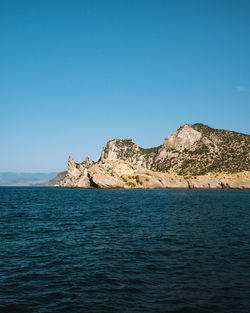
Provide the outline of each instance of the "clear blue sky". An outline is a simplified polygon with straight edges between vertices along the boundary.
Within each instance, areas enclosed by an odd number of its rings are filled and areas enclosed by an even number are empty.
[[[0,171],[60,171],[66,168],[68,155],[72,155],[80,163],[88,155],[94,159],[98,159],[102,147],[108,139],[131,137],[143,147],[157,146],[181,124],[201,122],[216,128],[222,128],[249,133],[250,123],[250,0],[237,0],[233,1],[165,0],[118,0],[82,1],[44,0],[28,1],[0,0],[0,7],[0,159]]]

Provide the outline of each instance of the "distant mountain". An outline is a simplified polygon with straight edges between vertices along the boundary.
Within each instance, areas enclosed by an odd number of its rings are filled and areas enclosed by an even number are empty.
[[[48,186],[53,186],[58,184],[65,178],[67,171],[63,171],[65,172],[61,172],[56,175],[56,177],[54,177],[51,179],[47,181],[45,185]]]
[[[56,172],[46,173],[27,173],[7,172],[0,172],[0,186],[41,186],[45,185],[47,181],[51,179],[57,175],[57,173]]]
[[[146,149],[142,148],[130,138],[124,139],[116,139],[110,140],[102,150],[101,156],[98,162],[94,162],[87,157],[85,161],[79,164],[74,162],[73,158],[69,157],[68,164],[68,171],[57,176],[50,184],[64,187],[99,188],[218,188],[250,188],[250,135],[239,133],[227,130],[217,129],[198,123],[199,124],[184,124],[171,135],[165,139],[163,144],[157,147]]]

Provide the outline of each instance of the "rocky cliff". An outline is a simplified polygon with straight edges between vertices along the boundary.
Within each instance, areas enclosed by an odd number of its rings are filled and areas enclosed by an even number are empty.
[[[117,139],[109,141],[102,151],[101,159],[116,160],[118,159],[126,161],[132,164],[156,171],[176,173],[180,175],[203,175],[210,172],[217,173],[225,172],[226,173],[235,173],[243,171],[248,171],[250,168],[250,136],[232,131],[214,129],[202,124],[184,124],[170,136],[165,139],[163,145],[154,148],[146,149],[141,148],[130,139],[121,140]]]
[[[226,130],[220,130],[212,128],[202,124],[184,124],[170,136],[166,138],[162,145],[154,148],[146,149],[139,147],[130,137],[124,140],[118,139],[110,140],[102,150],[101,156],[98,162],[94,162],[87,157],[85,161],[79,164],[69,157],[68,164],[68,170],[64,178],[55,184],[56,186],[89,188],[93,187],[98,188],[250,188],[250,136]]]

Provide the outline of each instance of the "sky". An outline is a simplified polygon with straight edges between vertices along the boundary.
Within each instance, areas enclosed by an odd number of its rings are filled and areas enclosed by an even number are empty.
[[[161,145],[164,139],[184,123],[203,123],[212,127],[232,130],[249,134],[250,126],[250,0],[208,0],[150,0],[79,0],[41,0],[31,1],[0,0],[0,171],[35,172],[61,171],[67,169],[67,159],[70,154],[77,162],[82,162],[87,155],[97,161],[103,147],[109,139],[130,137],[143,148]]]

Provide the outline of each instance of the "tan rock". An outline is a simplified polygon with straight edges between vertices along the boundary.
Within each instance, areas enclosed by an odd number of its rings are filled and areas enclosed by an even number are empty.
[[[68,172],[59,185],[63,187],[94,188],[123,188],[127,189],[136,188],[146,189],[163,188],[185,188],[214,189],[237,188],[250,188],[250,173],[249,171],[233,174],[215,174],[209,173],[202,176],[192,177],[186,177],[180,176],[174,173],[170,173],[156,172],[142,167],[136,166],[121,160],[103,160],[99,162],[91,164],[87,166],[88,162],[80,164],[81,165],[75,163],[72,158],[69,158]]]
[[[121,180],[119,176],[113,174],[113,172],[108,171],[108,168],[104,166],[106,165],[104,164],[100,163],[92,166],[89,170],[89,174],[90,186],[98,188],[124,188],[124,184]]]
[[[68,163],[68,169],[66,173],[57,177],[53,182],[57,185],[69,187],[76,187],[87,188],[91,187],[106,188],[223,188],[250,188],[250,172],[249,168],[250,142],[250,136],[230,131],[215,129],[199,123],[194,124],[184,124],[170,136],[165,139],[164,144],[153,148],[142,148],[129,137],[125,139],[116,139],[110,140],[102,150],[101,156],[99,162],[93,162],[90,158],[86,157],[85,161],[79,164],[75,162],[73,158],[69,156]]]
[[[190,149],[194,143],[200,139],[201,137],[201,133],[193,129],[190,125],[186,124],[181,127],[181,129],[176,131],[170,136],[165,139],[164,144],[163,143],[164,148],[168,148],[173,149],[178,151],[182,151],[185,149]]]

